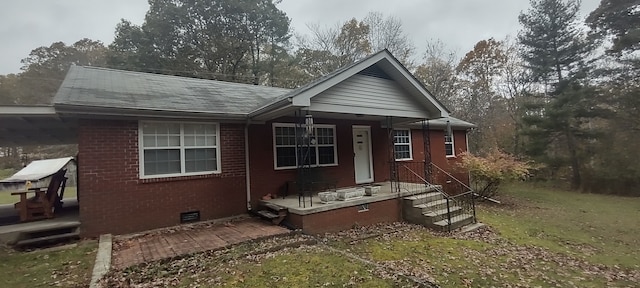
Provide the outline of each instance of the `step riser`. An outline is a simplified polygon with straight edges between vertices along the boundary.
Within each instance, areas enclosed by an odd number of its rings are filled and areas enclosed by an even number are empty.
[[[407,203],[407,205],[414,206],[422,204],[429,203],[440,200],[444,199],[444,196],[441,194],[436,194],[434,195],[430,195],[430,196],[418,199],[405,199],[404,203]]]
[[[463,226],[473,223],[473,218],[469,217],[461,218],[462,215],[465,215],[463,209],[451,202],[449,217],[446,212],[441,212],[447,210],[447,204],[445,200],[444,195],[440,193],[436,194],[434,193],[427,196],[417,197],[408,197],[403,200],[403,218],[408,222],[421,225],[440,231],[447,231],[457,229]],[[453,223],[449,227],[446,225],[435,224],[436,222],[452,219]],[[428,215],[435,212],[440,213],[435,215]]]
[[[450,230],[454,230],[458,229],[462,227],[474,223],[473,218],[468,218],[458,221],[454,221],[450,226]],[[436,225],[432,224],[427,226],[433,229],[438,231],[445,232],[449,231],[449,227],[445,225],[441,226],[442,225]]]
[[[425,215],[423,214],[425,218],[430,219],[428,220],[434,223],[442,220],[448,219],[447,213],[443,213],[445,214],[434,215],[434,216],[429,215]],[[456,216],[460,215],[463,213],[462,209],[452,209],[450,213],[448,214],[450,214],[452,218]]]

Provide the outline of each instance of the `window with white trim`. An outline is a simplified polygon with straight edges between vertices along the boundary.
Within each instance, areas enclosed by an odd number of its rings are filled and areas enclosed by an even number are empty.
[[[335,125],[330,125],[314,124],[314,135],[311,137],[296,137],[296,129],[295,124],[281,123],[273,123],[274,147],[274,165],[276,169],[296,168],[298,164],[306,159],[306,163],[312,166],[326,166],[337,165],[337,155],[336,142]],[[298,136],[306,134],[306,128],[298,128]],[[297,141],[302,141],[305,143],[299,143],[301,147],[299,151],[297,148]]]
[[[395,160],[412,160],[411,138],[411,134],[409,129],[398,129],[394,131],[394,150]]]
[[[446,130],[444,134],[445,149],[445,153],[446,157],[455,157],[453,130],[450,135]]]
[[[220,173],[219,125],[210,123],[188,123],[141,121],[139,124],[140,178],[150,178]]]

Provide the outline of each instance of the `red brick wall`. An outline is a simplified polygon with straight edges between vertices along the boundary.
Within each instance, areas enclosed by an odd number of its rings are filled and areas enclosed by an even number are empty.
[[[331,124],[336,125],[338,160],[338,166],[325,167],[321,168],[325,173],[326,177],[337,180],[339,187],[356,186],[355,179],[353,157],[352,129],[353,125],[371,126],[372,152],[374,164],[374,182],[388,181],[390,170],[389,164],[390,152],[388,142],[388,130],[381,127],[380,122],[355,121],[331,119],[314,119],[315,124]],[[254,208],[263,195],[270,194],[279,194],[282,186],[288,181],[296,180],[296,169],[275,170],[273,152],[273,129],[272,123],[293,123],[293,119],[283,118],[263,124],[254,124],[249,127],[250,166],[251,184],[251,204]],[[459,157],[445,158],[444,137],[444,130],[437,129],[430,132],[431,153],[432,161],[437,165],[464,182],[468,182],[468,175],[464,173],[456,173],[454,167]],[[413,161],[424,161],[424,150],[422,129],[412,129],[412,139]],[[454,130],[454,148],[457,155],[466,151],[466,130]]]
[[[104,233],[123,234],[179,224],[179,213],[194,210],[200,210],[202,220],[226,217],[246,213],[245,167],[244,146],[244,126],[240,124],[220,124],[222,174],[212,175],[176,177],[155,179],[139,179],[138,121],[92,120],[81,120],[78,131],[79,157],[78,169],[80,201],[80,214],[83,236],[91,237]]]
[[[336,134],[338,161],[338,166],[323,167],[318,169],[324,170],[324,177],[337,180],[339,187],[356,186],[354,169],[352,125],[358,125],[371,126],[372,150],[374,165],[374,181],[385,181],[389,179],[389,152],[387,142],[387,130],[380,127],[380,122],[352,121],[329,119],[314,119],[315,124],[329,124],[336,125]],[[262,124],[254,124],[249,127],[250,168],[251,184],[251,200],[252,208],[256,206],[261,197],[267,194],[278,194],[281,188],[286,182],[296,180],[296,169],[274,170],[273,143],[273,129],[272,123],[293,123],[293,119],[284,118]]]
[[[444,129],[435,129],[430,131],[430,142],[431,156],[433,163],[454,176],[454,177],[468,185],[468,173],[462,172],[456,166],[460,161],[459,155],[467,150],[466,141],[466,130],[454,130],[454,149],[456,157],[446,157],[445,153],[444,134]],[[412,132],[412,141],[413,157],[414,161],[424,161],[424,148],[422,130],[418,129],[414,129]],[[437,169],[433,168],[433,172],[436,179],[432,181],[436,184],[445,185],[448,177],[442,173],[438,173]]]
[[[302,229],[305,233],[316,234],[334,232],[340,231],[352,228],[355,226],[369,225],[377,223],[384,223],[400,221],[401,217],[400,203],[398,199],[393,199],[377,202],[369,203],[369,211],[358,212],[358,206],[344,208],[306,215],[299,215],[289,214],[286,219],[296,227]]]

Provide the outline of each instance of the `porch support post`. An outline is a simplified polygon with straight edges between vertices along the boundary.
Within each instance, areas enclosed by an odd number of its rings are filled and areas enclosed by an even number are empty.
[[[430,144],[430,136],[429,119],[422,119],[422,128],[424,151],[424,179],[431,183],[433,182],[432,175],[432,162]]]
[[[400,192],[398,169],[397,163],[395,159],[395,147],[394,143],[395,135],[393,127],[393,121],[392,116],[386,116],[386,123],[388,135],[389,160],[390,172],[391,191],[394,191],[398,193]]]

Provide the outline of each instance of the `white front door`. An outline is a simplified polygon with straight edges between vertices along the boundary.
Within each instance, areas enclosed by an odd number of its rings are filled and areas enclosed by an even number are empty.
[[[370,127],[354,126],[353,129],[353,139],[354,157],[355,179],[356,184],[369,183],[374,181],[373,172],[373,165],[371,151],[371,144]]]

